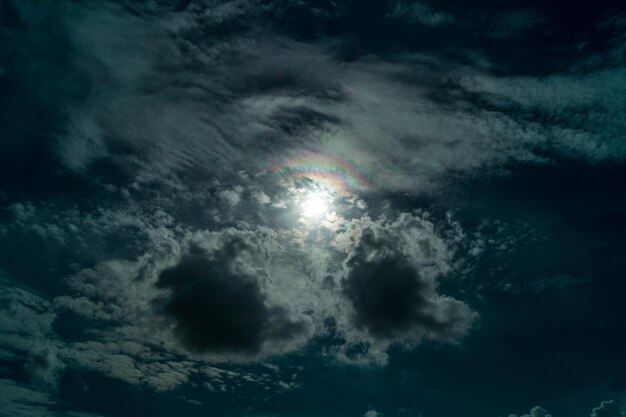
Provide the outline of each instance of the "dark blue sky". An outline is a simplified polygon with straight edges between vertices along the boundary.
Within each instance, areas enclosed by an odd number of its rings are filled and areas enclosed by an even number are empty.
[[[458,417],[623,417],[626,406],[626,266],[626,5],[620,1],[252,0],[52,1],[0,0],[0,416]]]

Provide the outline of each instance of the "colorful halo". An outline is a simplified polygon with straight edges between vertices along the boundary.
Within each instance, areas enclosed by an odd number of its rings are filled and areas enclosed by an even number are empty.
[[[316,153],[306,153],[285,160],[272,166],[271,172],[281,177],[293,179],[303,178],[311,180],[324,186],[333,191],[339,192],[344,195],[352,195],[359,191],[363,191],[369,189],[371,185],[369,179],[364,175],[350,162],[335,156],[331,155]]]

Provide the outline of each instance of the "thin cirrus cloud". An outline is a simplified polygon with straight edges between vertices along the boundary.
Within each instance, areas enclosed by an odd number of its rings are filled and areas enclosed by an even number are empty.
[[[451,66],[444,58],[414,54],[400,55],[388,63],[371,56],[354,62],[336,60],[330,46],[302,44],[284,37],[254,35],[249,31],[227,33],[221,41],[202,38],[201,32],[213,26],[255,19],[241,11],[221,14],[183,13],[172,26],[165,15],[139,17],[115,5],[80,7],[66,5],[67,33],[63,33],[75,52],[70,59],[71,69],[85,81],[90,93],[63,106],[70,114],[66,125],[55,138],[57,153],[67,168],[87,172],[94,162],[108,160],[121,172],[142,181],[174,181],[186,172],[200,171],[225,175],[231,168],[263,170],[278,156],[276,150],[305,149],[330,153],[346,158],[372,176],[379,188],[417,191],[430,188],[450,171],[471,173],[480,168],[494,167],[511,160],[540,160],[535,151],[546,149],[596,160],[621,158],[624,152],[618,139],[624,109],[619,98],[624,94],[620,70],[558,76],[546,79],[495,77],[475,68]],[[544,112],[549,118],[547,123],[528,122],[519,118],[524,111]],[[611,85],[609,96],[598,92]],[[246,67],[233,72],[244,59]],[[270,34],[270,28],[252,30]],[[580,117],[572,119],[566,116],[574,112]]]

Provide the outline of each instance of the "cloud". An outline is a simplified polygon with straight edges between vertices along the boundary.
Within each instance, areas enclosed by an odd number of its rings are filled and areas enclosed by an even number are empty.
[[[551,415],[547,413],[547,411],[542,408],[538,406],[536,406],[531,409],[530,414],[526,414],[519,416],[522,417],[551,417]],[[517,417],[516,415],[512,414],[508,417]]]
[[[456,340],[466,334],[476,317],[475,313],[465,304],[455,299],[437,294],[434,280],[421,276],[419,270],[411,263],[410,259],[393,249],[393,242],[378,238],[372,230],[366,229],[347,264],[349,272],[342,284],[343,293],[349,300],[355,310],[354,323],[357,328],[365,329],[375,338],[387,340],[412,338],[423,334],[433,338],[445,340]]]
[[[455,225],[435,231],[434,224],[428,220],[428,212],[410,214],[405,213],[389,218],[352,220],[347,227],[334,237],[333,244],[336,249],[345,253],[340,271],[320,279],[326,298],[333,301],[327,308],[333,319],[330,331],[346,341],[342,345],[328,346],[326,351],[342,362],[383,365],[387,363],[387,350],[391,345],[399,344],[407,348],[414,348],[427,338],[449,343],[458,343],[478,322],[478,314],[462,301],[439,293],[438,286],[441,279],[454,280],[455,267],[453,260],[458,241],[464,241]]]
[[[222,249],[210,255],[197,248],[192,248],[189,254],[183,256],[178,264],[161,272],[156,287],[169,289],[173,292],[167,298],[156,300],[158,308],[176,321],[174,332],[185,347],[194,352],[231,353],[246,355],[256,355],[267,345],[286,345],[306,332],[304,323],[292,321],[284,309],[278,306],[268,306],[266,298],[262,293],[256,277],[246,275],[236,270],[235,259],[244,248],[242,241],[232,241],[226,243]]]
[[[2,335],[0,346],[19,352],[25,352],[34,356],[31,360],[40,364],[32,363],[35,377],[39,373],[44,377],[49,377],[48,373],[54,370],[53,364],[56,360],[53,353],[43,353],[55,343],[49,340],[54,336],[52,325],[57,315],[51,310],[49,302],[30,292],[25,290],[3,286],[0,295],[1,306],[0,313],[0,331]],[[43,356],[37,360],[35,351],[40,351]],[[48,362],[47,355],[51,355]]]
[[[34,417],[50,415],[50,409],[55,405],[55,401],[46,393],[37,391],[27,387],[22,386],[13,381],[6,379],[0,379],[0,391],[2,394],[0,397],[0,407],[5,415],[17,416],[22,417],[29,416]]]
[[[467,175],[496,168],[512,160],[544,161],[535,151],[545,148],[595,161],[622,158],[625,152],[619,139],[624,117],[622,71],[618,69],[553,76],[546,78],[496,76],[493,71],[459,65],[447,58],[403,51],[388,57],[370,55],[349,61],[336,60],[337,48],[331,43],[304,43],[274,32],[271,24],[255,25],[266,9],[245,1],[218,6],[190,7],[173,14],[169,7],[135,8],[134,13],[116,4],[91,2],[80,7],[69,3],[50,7],[66,24],[54,35],[73,46],[69,64],[92,88],[84,100],[74,100],[61,96],[66,124],[55,131],[50,148],[55,150],[55,157],[68,169],[91,180],[168,185],[183,189],[190,187],[189,178],[218,177],[232,179],[241,168],[256,173],[305,150],[345,158],[371,178],[376,188],[392,191],[430,191],[451,173]],[[395,7],[430,24],[442,24],[450,18],[432,10],[420,2],[396,1]],[[222,190],[222,199],[232,206],[241,199],[235,188]],[[534,111],[549,115],[543,122],[525,117]],[[527,21],[528,10],[513,20]],[[204,36],[220,28],[222,36]]]
[[[457,336],[464,333],[471,314],[466,305],[456,300],[435,295],[427,283],[421,280],[419,273],[403,259],[394,257],[385,257],[380,259],[369,261],[350,259],[350,275],[343,284],[344,293],[350,300],[356,312],[355,323],[357,327],[366,329],[377,338],[393,338],[415,329],[423,329],[436,334]],[[458,326],[459,330],[453,330]]]
[[[56,385],[60,370],[63,368],[64,364],[60,362],[55,351],[50,348],[44,348],[44,349],[34,352],[29,359],[29,361],[26,366],[26,370],[30,377],[35,382]]]
[[[497,39],[511,41],[511,38],[522,36],[527,31],[547,22],[547,18],[540,10],[526,9],[521,9],[517,10],[510,10],[498,15],[493,19],[491,35]]]
[[[234,207],[240,202],[241,198],[241,193],[244,189],[240,186],[237,186],[233,189],[223,190],[219,192],[219,198],[227,203],[229,206]]]
[[[405,19],[412,23],[420,23],[427,26],[436,26],[453,23],[456,19],[451,15],[440,11],[436,11],[419,1],[409,0],[396,0],[391,2],[391,9],[388,15],[389,17]]]
[[[61,406],[52,395],[18,383],[8,379],[0,379],[0,412],[3,416],[20,417],[59,417],[63,416],[70,417],[98,417],[99,415],[91,413],[86,413],[64,409],[60,412]]]
[[[34,41],[65,46],[59,57],[35,53],[26,67],[9,67],[2,77],[24,77],[25,98],[37,102],[21,111],[42,107],[54,117],[53,129],[41,128],[43,146],[63,169],[56,170],[90,187],[85,201],[64,195],[61,202],[31,204],[24,199],[6,210],[10,220],[0,224],[1,262],[29,292],[14,289],[2,294],[2,347],[11,355],[25,355],[31,379],[53,383],[65,365],[89,369],[163,392],[189,382],[196,368],[219,362],[247,363],[298,350],[311,341],[334,339],[320,349],[334,361],[384,364],[391,344],[412,348],[425,339],[457,343],[478,323],[478,314],[464,301],[442,293],[440,282],[455,284],[457,247],[468,238],[459,230],[422,212],[396,210],[377,193],[433,193],[457,180],[493,172],[510,161],[548,162],[541,150],[573,155],[591,162],[622,160],[626,152],[620,136],[624,129],[624,75],[621,67],[538,77],[502,75],[495,62],[460,64],[441,53],[418,54],[406,50],[344,58],[345,38],[305,43],[257,20],[264,12],[255,2],[197,3],[175,10],[156,1],[147,6],[63,1],[42,7],[21,1],[18,13],[33,34],[16,34],[18,47],[27,51]],[[304,153],[335,156],[372,181],[371,189],[349,198],[365,200],[336,202],[333,224],[302,224],[287,181],[271,172],[275,163]],[[419,2],[395,1],[390,17],[428,26],[456,27],[457,18]],[[544,17],[527,12],[510,15],[502,36],[522,35]],[[80,335],[60,330],[67,317],[79,318]],[[38,68],[52,68],[44,83],[27,78]],[[228,383],[225,376],[206,383],[218,392]],[[287,379],[276,384],[287,390],[299,385]],[[478,259],[483,247],[477,244],[469,253]],[[341,13],[330,6],[318,14]],[[13,137],[20,148],[22,135]]]
[[[602,401],[598,407],[593,408],[591,413],[591,417],[621,417],[624,415],[621,410],[618,404],[612,400],[607,401]],[[519,417],[551,417],[551,415],[544,409],[538,406],[531,408],[530,414],[525,414]],[[510,414],[509,417],[518,417],[514,414]]]
[[[498,107],[502,113],[520,122],[525,121],[525,126],[536,131],[536,145],[562,154],[593,162],[610,161],[622,161],[626,155],[626,148],[620,139],[620,135],[625,126],[623,121],[626,110],[622,98],[626,92],[624,68],[605,68],[594,71],[584,70],[584,60],[580,73],[552,75],[544,78],[537,78],[528,76],[506,77],[497,77],[484,73],[478,73],[460,78],[460,84],[469,92],[479,94],[485,101]],[[524,120],[522,115],[529,111],[538,113],[550,119],[537,125],[531,120]],[[551,137],[550,141],[545,140],[547,136]]]
[[[592,410],[591,417],[621,417],[624,415],[621,410],[618,404],[612,400],[607,401],[602,401],[600,405]]]
[[[72,173],[96,181],[141,185],[158,183],[184,189],[206,177],[232,177],[240,168],[256,173],[305,150],[342,157],[370,176],[375,187],[389,191],[429,191],[453,174],[461,177],[495,169],[512,160],[546,161],[536,151],[547,149],[594,161],[618,160],[626,154],[620,140],[624,118],[622,69],[614,68],[539,77],[514,77],[499,75],[496,64],[486,56],[487,66],[460,65],[450,58],[432,52],[419,54],[405,49],[392,54],[360,56],[352,60],[337,59],[343,42],[298,42],[259,18],[270,9],[280,14],[287,9],[316,9],[310,2],[281,2],[280,6],[261,7],[255,2],[239,1],[222,4],[195,5],[175,11],[166,5],[123,7],[110,2],[62,3],[42,7],[20,6],[21,18],[35,29],[48,13],[63,22],[44,34],[50,42],[70,45],[66,61],[56,62],[43,53],[41,65],[65,74],[62,85],[78,78],[87,94],[78,94],[68,87],[55,90],[55,109],[62,113],[45,141],[55,160]],[[422,2],[394,1],[389,10],[399,9],[431,24],[441,24],[448,20]],[[523,27],[535,21],[536,10],[511,10],[512,21]],[[230,187],[222,197],[233,206],[240,200]],[[44,95],[52,86],[45,86],[32,92]]]
[[[271,200],[269,196],[262,191],[258,191],[253,193],[253,197],[258,203],[263,205],[268,204],[272,201]]]
[[[152,350],[155,343],[170,354],[183,355],[194,361],[247,362],[299,349],[314,337],[327,334],[326,319],[336,320],[338,334],[347,341],[331,354],[342,358],[355,344],[375,342],[360,355],[363,361],[385,363],[375,357],[382,356],[390,344],[398,342],[415,347],[424,336],[456,343],[471,327],[477,317],[465,304],[436,292],[437,280],[451,272],[455,239],[462,239],[458,232],[437,232],[428,215],[387,213],[379,219],[338,217],[332,226],[299,223],[295,212],[294,221],[268,226],[255,226],[253,220],[239,222],[237,228],[214,225],[214,231],[188,225],[162,213],[146,214],[130,199],[123,211],[101,209],[97,215],[38,206],[24,206],[12,223],[6,225],[8,239],[27,225],[47,228],[60,237],[54,244],[64,247],[70,236],[76,235],[94,244],[84,245],[86,253],[75,252],[75,272],[66,275],[44,311],[49,317],[46,332],[65,347],[54,350],[62,363],[96,370],[135,383],[164,388],[158,380],[169,371],[152,366],[153,361],[170,360]],[[364,284],[379,283],[388,298],[394,294],[375,274],[364,274],[371,269],[380,270],[380,262],[393,263],[392,268],[408,270],[411,274],[394,277],[400,285],[413,285],[412,297],[430,310],[425,313],[412,310],[386,334],[367,313],[377,300],[361,297]],[[137,228],[144,237],[133,246],[136,256],[124,259],[108,257],[90,266],[90,261],[104,242],[120,243],[128,227]],[[246,187],[241,202],[231,211],[235,218],[245,215],[249,207],[267,214],[276,209],[257,203]],[[126,352],[110,343],[116,339],[126,340],[137,347]],[[210,192],[196,196],[199,206],[216,204]],[[290,201],[290,191],[279,192],[280,200]],[[189,374],[185,371],[172,381],[184,382]],[[388,253],[379,252],[375,245],[388,245]],[[386,320],[390,316],[384,312],[377,320]],[[359,318],[360,328],[355,327],[355,318]]]

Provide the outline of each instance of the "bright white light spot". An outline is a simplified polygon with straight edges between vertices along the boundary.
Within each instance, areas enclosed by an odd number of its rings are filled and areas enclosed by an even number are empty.
[[[311,218],[318,218],[322,217],[328,213],[330,200],[328,196],[324,193],[318,192],[312,192],[304,199],[303,204],[303,216]]]

